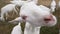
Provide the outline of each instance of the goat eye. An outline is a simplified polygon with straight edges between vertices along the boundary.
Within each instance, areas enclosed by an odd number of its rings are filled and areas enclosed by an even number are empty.
[[[21,18],[25,20],[27,17],[28,16],[21,16],[23,17]]]

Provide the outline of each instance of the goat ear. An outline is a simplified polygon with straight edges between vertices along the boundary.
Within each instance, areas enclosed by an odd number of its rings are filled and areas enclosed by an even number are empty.
[[[50,12],[52,12],[52,13],[56,11],[54,9],[53,11],[50,7]]]

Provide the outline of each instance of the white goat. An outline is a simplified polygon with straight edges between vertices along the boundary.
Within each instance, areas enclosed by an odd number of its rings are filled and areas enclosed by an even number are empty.
[[[12,4],[9,4],[1,8],[1,15],[0,20],[3,20],[4,22],[4,14],[8,15],[8,12],[15,11],[17,13],[16,9],[15,8],[16,5]]]
[[[40,32],[41,25],[40,27],[35,27],[30,24],[31,23],[26,22],[25,31],[24,29],[24,34],[39,34]],[[49,11],[47,10],[45,9],[49,9],[48,8],[42,5],[38,6],[45,11]],[[55,16],[52,17],[56,20]]]
[[[45,9],[45,10],[39,7],[33,2],[28,2],[30,3],[27,3],[22,6],[20,12],[21,10],[20,15],[22,17],[27,16],[26,21],[27,21],[32,24],[35,26],[38,26],[43,25],[44,21],[44,20],[45,19],[49,19],[47,18],[51,19],[51,17],[55,20],[51,14],[50,11],[50,9]],[[54,24],[56,24],[55,21],[54,22],[53,20]],[[47,11],[46,12],[46,10],[47,10]],[[44,13],[44,14],[43,15],[43,13]],[[42,23],[41,24],[41,22],[42,22]],[[51,21],[51,23],[52,23],[52,22]],[[39,25],[39,23],[40,23],[40,24]],[[35,24],[36,25],[34,25],[34,24]],[[50,23],[50,25],[51,25],[51,24]],[[44,19],[43,19],[43,18],[44,18]]]
[[[15,9],[16,5],[18,6],[22,6],[20,5],[26,2],[24,1],[19,1],[20,3],[21,4],[17,3],[17,5],[15,1],[15,4],[9,4],[1,8],[1,15],[0,20],[3,20],[4,22],[4,14],[8,15],[8,12],[15,11],[18,15],[18,11]]]
[[[38,29],[37,32],[38,32],[38,34],[39,34],[39,29],[41,26],[52,26],[55,25],[57,23],[56,17],[50,13],[50,9],[49,8],[47,9],[47,7],[44,7],[43,5],[41,9],[39,6],[37,6],[34,2],[28,2],[28,3],[25,3],[21,6],[21,10],[20,10],[20,16],[23,19],[23,21],[25,21],[28,22],[29,24],[26,24],[29,25],[29,26],[27,26],[25,28],[24,34],[31,34],[32,33],[32,34],[35,34],[36,33],[36,31],[33,30],[32,29],[35,29],[36,26],[36,29]],[[19,20],[13,20],[9,22],[14,22],[15,21],[21,22]],[[32,27],[32,29],[29,29],[30,27],[29,26],[31,26]],[[28,32],[30,31],[31,33]],[[30,23],[31,25],[29,25]],[[43,13],[45,13],[43,14]],[[35,32],[33,33],[33,32]],[[14,1],[13,2],[14,2]],[[28,28],[28,29],[27,28]],[[29,29],[29,30],[28,29]]]
[[[52,12],[54,12],[56,7],[56,3],[55,0],[52,0],[51,4],[51,8]]]

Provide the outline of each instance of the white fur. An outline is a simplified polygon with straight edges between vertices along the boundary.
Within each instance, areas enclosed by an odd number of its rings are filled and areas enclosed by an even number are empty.
[[[20,23],[14,27],[11,33],[12,34],[22,34],[22,32],[21,28]]]
[[[25,26],[24,34],[29,34],[27,33],[34,34],[39,34],[39,32],[40,28],[35,27],[37,28],[33,27],[31,25],[28,24],[26,23],[27,26]],[[29,29],[30,30],[29,31],[28,33],[27,28]],[[32,29],[31,29],[28,28],[30,28],[29,26],[31,26],[31,28],[32,28]],[[32,30],[33,29],[34,29],[33,31],[35,32],[32,32]],[[14,22],[16,20],[17,21],[15,18]],[[19,19],[18,18],[18,20],[19,20]],[[38,30],[37,31],[37,29],[38,29]]]
[[[55,0],[52,0],[51,4],[51,8],[52,12],[54,12],[56,7],[56,3]]]
[[[15,5],[21,6],[28,2],[29,1],[9,1],[13,4],[17,4]]]
[[[49,11],[52,10],[47,7],[43,5],[38,6],[44,11]]]
[[[4,14],[8,15],[8,12],[10,12],[14,10],[18,15],[18,11],[15,9],[16,5],[21,7],[22,4],[23,6],[23,4],[28,2],[26,1],[9,1],[13,4],[9,4],[1,8],[1,15],[0,20],[3,20],[4,22]]]
[[[44,21],[43,20],[44,17],[49,16],[51,15],[50,10],[51,9],[47,10],[49,9],[45,9],[45,10],[39,7],[33,2],[30,2],[28,3],[23,6],[22,5],[20,12],[21,10],[20,15],[20,16],[24,16],[23,15],[27,16],[27,19],[26,20],[34,26],[43,26]],[[55,20],[54,23],[56,23]],[[43,15],[43,13],[44,13],[44,14]]]
[[[40,27],[36,27],[32,26],[29,22],[26,22],[24,33],[25,34],[39,34],[40,32]]]
[[[17,18],[11,21],[8,22],[11,23],[15,24],[24,22],[26,21],[21,18],[21,17],[17,17]]]
[[[9,4],[1,8],[1,15],[0,20],[4,20],[4,14],[8,15],[8,12],[15,11],[18,15],[18,13],[15,8],[16,5],[14,4]]]

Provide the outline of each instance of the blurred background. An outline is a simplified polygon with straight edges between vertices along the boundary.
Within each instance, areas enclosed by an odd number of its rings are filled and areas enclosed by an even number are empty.
[[[51,27],[42,27],[41,30],[40,34],[59,34],[60,24],[60,8],[58,6],[58,1],[60,0],[56,0],[57,6],[55,7],[57,7],[55,12],[53,14],[57,17],[58,21],[58,22],[55,26]],[[13,28],[15,25],[14,24],[10,24],[6,22],[0,22],[0,34],[11,34],[11,32]],[[39,0],[38,3],[40,6],[41,4],[46,6],[49,7],[50,7],[51,1],[53,0]],[[1,13],[1,8],[6,5],[10,3],[9,1],[11,0],[0,0],[0,11]],[[17,17],[19,16],[14,13],[12,16],[12,13],[11,15],[12,11],[9,16],[8,17],[9,19],[7,20],[11,20]],[[22,25],[24,26],[23,23]],[[14,15],[14,16],[13,17],[13,15]],[[17,25],[17,24],[16,23],[16,25]],[[22,27],[22,29],[23,29],[23,28]]]

